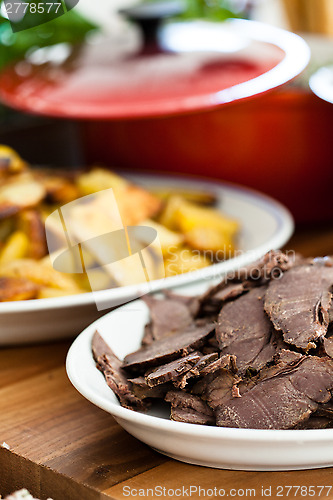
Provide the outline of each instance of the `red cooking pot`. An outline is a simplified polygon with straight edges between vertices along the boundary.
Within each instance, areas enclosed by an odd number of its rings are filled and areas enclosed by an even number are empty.
[[[285,202],[300,220],[324,214],[323,184],[316,169],[331,117],[326,114],[317,131],[313,131],[313,116],[317,126],[321,111],[308,94],[295,91],[268,93],[298,75],[305,67],[309,58],[309,48],[300,37],[279,29],[250,21],[234,20],[223,23],[193,22],[169,23],[160,29],[160,19],[175,13],[179,7],[177,2],[169,1],[132,8],[125,14],[141,24],[141,34],[134,29],[119,40],[99,41],[71,50],[64,45],[34,52],[28,60],[7,68],[0,77],[0,97],[6,104],[28,112],[79,120],[87,162],[101,162],[117,167],[196,174],[239,182],[258,188]]]
[[[254,99],[221,109],[201,113],[157,119],[111,122],[85,122],[82,126],[83,142],[86,146],[86,157],[88,164],[98,162],[143,170],[158,170],[175,173],[185,173],[215,178],[243,184],[265,192],[287,205],[298,222],[323,221],[333,221],[332,196],[333,176],[332,157],[333,106],[321,101],[305,89],[290,86]]]

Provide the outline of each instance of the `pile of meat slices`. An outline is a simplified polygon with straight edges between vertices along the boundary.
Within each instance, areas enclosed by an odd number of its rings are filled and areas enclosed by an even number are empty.
[[[312,429],[332,427],[333,419],[333,309],[332,301],[333,281],[333,260],[329,258],[316,259],[290,258],[281,252],[271,251],[260,261],[230,277],[201,296],[185,297],[166,292],[163,299],[147,296],[145,300],[150,310],[150,323],[146,325],[141,349],[128,355],[121,362],[97,332],[93,339],[93,353],[98,367],[124,407],[143,412],[155,397],[170,403],[172,420],[190,423],[254,429]]]

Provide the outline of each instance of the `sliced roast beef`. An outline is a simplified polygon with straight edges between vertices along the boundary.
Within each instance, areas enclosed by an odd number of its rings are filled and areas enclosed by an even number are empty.
[[[103,374],[108,385],[118,397],[122,406],[132,409],[139,410],[145,409],[145,406],[143,402],[132,393],[132,384],[128,381],[126,373],[122,367],[122,363],[114,353],[98,332],[95,332],[92,342],[92,349],[97,366]]]
[[[171,403],[171,419],[182,422],[215,425],[231,427],[274,429],[309,429],[333,427],[333,289],[333,260],[329,258],[305,259],[300,257],[290,258],[280,252],[270,252],[256,263],[235,273],[200,297],[183,297],[166,291],[166,299],[159,300],[152,297],[146,299],[151,312],[151,320],[145,328],[142,349],[128,355],[122,363],[96,332],[92,347],[98,368],[103,372],[107,382],[125,407],[142,411],[152,398],[165,399]]]
[[[228,301],[236,298],[255,287],[267,282],[271,279],[280,276],[295,264],[294,256],[289,256],[279,251],[270,251],[257,261],[245,267],[241,268],[234,272],[230,273],[218,284],[210,289],[200,297],[200,315],[209,314],[217,314],[223,305]]]
[[[193,327],[176,335],[160,339],[155,341],[150,345],[126,356],[124,360],[123,367],[127,370],[144,373],[148,368],[157,366],[174,360],[180,357],[188,354],[194,350],[200,348],[208,337],[214,332],[215,325],[211,324],[203,327]]]
[[[331,358],[333,359],[333,337],[328,337],[330,338],[324,338],[323,343],[324,350],[327,355]]]
[[[163,365],[156,368],[149,372],[145,375],[145,379],[149,387],[153,387],[170,381],[177,387],[183,388],[186,384],[186,380],[185,376],[198,362],[202,356],[199,352],[194,352],[186,356],[182,357]]]
[[[206,401],[211,408],[215,409],[225,402],[232,398],[234,393],[234,387],[241,381],[240,377],[236,376],[235,357],[233,356],[223,356],[204,369],[201,373],[202,378],[194,385],[191,392],[200,395],[201,398]]]
[[[328,401],[330,402],[324,403],[319,405],[316,413],[318,416],[322,416],[330,418],[332,421],[333,419],[333,400]]]
[[[223,303],[236,298],[243,294],[245,292],[251,289],[251,285],[248,281],[244,281],[240,283],[229,283],[223,288],[218,291],[212,298],[215,301],[219,303],[220,307],[222,307]]]
[[[316,412],[312,415],[311,415],[309,419],[297,425],[294,429],[304,430],[323,429],[330,428],[333,426],[333,422],[330,418],[319,416],[317,416],[317,412]]]
[[[290,429],[308,420],[311,414],[317,410],[319,403],[327,403],[330,399],[333,386],[333,361],[327,358],[319,358],[311,356],[304,356],[292,370],[279,373],[260,382],[239,398],[231,400],[217,409],[217,426],[262,429]]]
[[[153,330],[152,327],[152,323],[149,323],[145,325],[144,330],[144,334],[142,339],[141,344],[143,347],[150,345],[154,340]]]
[[[185,330],[188,327],[194,322],[189,308],[185,303],[175,299],[166,299],[160,300],[148,295],[143,299],[149,307],[151,320],[151,330],[154,340],[158,340],[168,336],[172,335],[176,332]]]
[[[206,355],[202,356],[195,366],[188,371],[184,378],[184,388],[189,379],[194,379],[200,377],[204,377],[202,380],[208,375],[214,373],[221,368],[226,368],[234,371],[235,373],[237,370],[236,365],[236,361],[235,357],[231,356],[223,356],[219,357],[218,353],[211,353]]]
[[[227,304],[222,309],[218,318],[218,324],[216,328],[216,336],[221,350],[223,354],[229,354],[237,356],[237,366],[241,373],[250,368],[259,370],[271,360],[276,352],[276,345],[274,345],[273,328],[271,323],[264,310],[264,298],[266,290],[266,286],[261,286],[250,291],[246,294]]]
[[[188,377],[196,377],[201,375],[219,359],[219,355],[216,351],[215,353],[211,353],[206,355],[202,355],[201,357],[195,365],[189,370]]]
[[[204,355],[196,351],[184,357],[179,358],[171,362],[158,367],[147,373],[146,374],[144,379],[148,387],[153,387],[170,382],[177,388],[184,389],[187,384],[189,379],[197,378],[218,369],[217,362],[218,362],[219,367],[231,365],[230,356],[225,356],[221,359],[217,353],[215,353]]]
[[[331,292],[333,284],[333,268],[320,265],[307,265],[295,267],[288,271],[278,280],[272,280],[269,284],[265,299],[265,309],[276,329],[282,331],[286,342],[306,351],[316,346],[315,342],[326,334],[329,322],[328,312],[331,304],[332,296]]]
[[[240,281],[255,281],[259,282],[258,284],[274,279],[280,276],[295,265],[295,258],[294,254],[288,255],[280,251],[274,251],[272,250],[264,255],[264,256],[255,262],[245,267],[241,268],[234,273],[233,276]]]
[[[230,370],[233,374],[237,372],[236,358],[235,356],[227,355],[221,355],[219,358],[214,361],[213,361],[206,366],[201,369],[200,374],[203,376],[209,375],[215,373],[217,370],[224,369]]]
[[[171,419],[177,421],[196,424],[207,425],[215,425],[215,420],[214,413],[200,397],[181,391],[169,391],[164,400],[171,403]]]
[[[240,378],[228,370],[219,370],[214,373],[206,376],[193,387],[192,393],[197,394],[214,410],[220,407],[232,399],[235,393],[235,389],[234,389],[241,380]]]
[[[199,309],[200,304],[199,303],[199,298],[195,296],[189,296],[178,294],[175,293],[169,290],[164,290],[164,294],[166,298],[175,301],[180,302],[186,306],[189,310],[193,318],[196,317]]]
[[[129,381],[132,385],[132,390],[134,395],[140,399],[146,399],[153,398],[164,399],[167,392],[173,389],[173,385],[170,383],[161,384],[154,387],[150,387],[143,376],[137,377],[133,379],[129,379]]]
[[[263,380],[274,376],[278,373],[283,373],[288,370],[292,370],[295,366],[303,357],[301,354],[283,350],[275,356],[275,364],[261,370],[259,374],[250,378],[241,379],[236,373],[235,366],[235,357],[231,356],[229,365],[220,366],[219,368],[228,368],[223,370],[217,369],[209,374],[208,370],[205,377],[195,384],[192,390],[195,394],[199,394],[212,408],[216,409],[236,397],[240,397],[257,385]]]
[[[218,285],[218,286],[208,291],[206,295],[203,295],[200,301],[200,316],[205,316],[209,315],[214,316],[218,315],[223,305],[230,300],[234,299],[238,297],[255,286],[251,282],[247,281],[239,282],[229,282],[226,280]]]
[[[289,372],[293,370],[300,362],[304,357],[302,354],[284,349],[280,349],[274,357],[274,362],[268,365],[261,369],[259,373],[249,378],[245,378],[238,383],[237,386],[239,390],[241,396],[257,385],[260,382],[266,379],[274,377],[276,375],[281,375]]]
[[[104,357],[106,355],[110,357],[112,357],[114,354],[112,350],[108,344],[105,341],[98,331],[97,330],[94,334],[92,341],[92,348],[93,356],[97,364],[99,364]]]

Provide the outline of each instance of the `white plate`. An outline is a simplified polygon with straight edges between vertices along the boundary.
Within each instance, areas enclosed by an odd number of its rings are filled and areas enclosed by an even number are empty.
[[[132,435],[163,454],[184,462],[211,467],[241,470],[292,470],[333,466],[333,430],[257,430],[224,428],[205,426],[169,421],[167,410],[160,407],[151,408],[148,414],[138,413],[120,406],[117,398],[107,385],[103,376],[96,368],[91,351],[92,336],[97,329],[117,355],[121,358],[139,347],[145,325],[149,317],[148,307],[140,299],[108,314],[91,325],[75,340],[69,351],[67,359],[67,373],[72,383],[83,396],[96,405],[114,416],[117,422]],[[195,294],[207,288],[207,282],[188,288],[184,292]]]
[[[239,248],[245,252],[236,258],[193,272],[150,282],[149,285],[135,285],[95,292],[99,305],[105,304],[107,308],[120,303],[125,303],[150,291],[179,286],[192,282],[219,276],[257,259],[270,250],[282,247],[288,240],[292,234],[294,226],[292,216],[282,205],[270,198],[255,191],[231,184],[175,177],[138,175],[126,176],[135,182],[148,187],[178,188],[207,190],[215,193],[219,201],[218,206],[225,213],[239,220],[241,227],[240,243]],[[0,345],[46,341],[69,337],[78,333],[103,313],[98,311],[92,293],[86,293],[67,297],[0,303]]]
[[[312,75],[309,81],[310,88],[318,97],[328,102],[333,103],[333,64],[328,66],[323,66]]]

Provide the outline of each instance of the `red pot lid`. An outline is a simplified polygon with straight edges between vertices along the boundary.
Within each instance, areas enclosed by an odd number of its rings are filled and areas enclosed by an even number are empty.
[[[73,50],[65,44],[35,51],[28,59],[7,68],[0,76],[0,98],[5,104],[23,111],[57,117],[81,119],[128,119],[185,113],[212,108],[262,93],[281,85],[298,75],[307,65],[309,58],[309,49],[305,42],[296,35],[274,27],[255,22],[242,20],[232,20],[224,23],[213,23],[201,21],[168,24],[160,30],[159,39],[161,49],[142,47],[137,36],[123,37],[122,41],[102,39]]]

